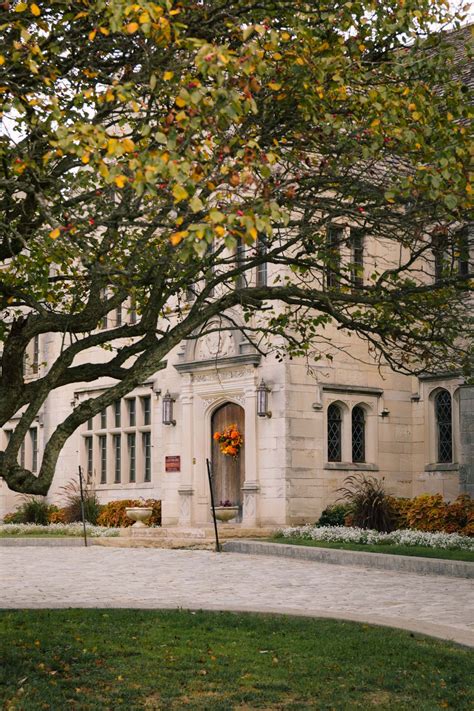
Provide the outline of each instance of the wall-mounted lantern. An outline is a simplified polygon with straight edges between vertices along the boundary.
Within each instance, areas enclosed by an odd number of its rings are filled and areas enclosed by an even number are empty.
[[[257,394],[257,415],[260,417],[267,417],[271,418],[272,414],[268,407],[268,404],[270,388],[266,384],[263,379],[262,379],[256,390]]]
[[[175,426],[176,422],[173,418],[173,407],[175,400],[170,394],[168,389],[166,393],[163,397],[162,402],[162,423],[165,425],[171,425]]]

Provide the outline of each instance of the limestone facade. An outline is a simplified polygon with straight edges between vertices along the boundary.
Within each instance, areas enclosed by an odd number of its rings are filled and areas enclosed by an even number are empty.
[[[472,493],[474,453],[474,392],[458,377],[415,378],[372,364],[363,345],[354,339],[350,352],[340,347],[336,358],[323,358],[310,364],[297,359],[278,362],[273,356],[263,357],[235,330],[187,341],[169,355],[166,368],[76,432],[65,444],[48,500],[61,504],[61,488],[77,476],[79,463],[94,485],[102,502],[125,498],[162,499],[163,525],[200,526],[211,523],[206,459],[211,461],[216,479],[222,476],[224,455],[213,453],[213,416],[228,403],[237,406],[244,435],[240,480],[235,496],[242,525],[251,527],[315,522],[326,505],[335,501],[345,478],[356,471],[383,478],[389,492],[399,496],[439,492],[450,500],[463,490]],[[98,394],[107,384],[106,380],[92,384],[69,386],[51,394],[30,433],[21,456],[27,467],[38,468],[44,443],[69,411],[81,400]],[[445,393],[441,400],[450,407],[451,452],[440,454],[440,424],[436,405],[438,393]],[[2,482],[0,492],[0,516],[16,508],[21,499]],[[49,363],[59,342],[49,335],[39,342],[38,363]],[[257,416],[257,388],[263,378],[268,387],[268,416]],[[163,425],[163,400],[167,392],[172,399],[174,424]],[[362,418],[356,455],[354,448],[354,411]],[[340,444],[328,438],[334,412],[340,413],[336,428]],[[14,420],[2,432],[4,446]],[[230,468],[224,476],[234,477]]]

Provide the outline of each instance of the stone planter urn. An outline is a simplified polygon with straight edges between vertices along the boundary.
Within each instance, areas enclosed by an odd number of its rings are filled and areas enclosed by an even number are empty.
[[[137,528],[146,527],[146,523],[150,518],[153,512],[152,507],[129,507],[125,509],[127,517],[131,519],[136,522],[131,527]]]
[[[215,506],[215,513],[216,519],[222,522],[227,522],[233,519],[238,515],[239,511],[239,506]]]

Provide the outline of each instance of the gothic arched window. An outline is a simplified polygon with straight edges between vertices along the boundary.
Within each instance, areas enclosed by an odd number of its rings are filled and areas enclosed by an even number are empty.
[[[340,462],[342,457],[342,420],[340,407],[332,403],[328,408],[327,415],[328,423],[327,436],[328,458],[328,462]]]
[[[453,455],[452,433],[452,402],[450,393],[446,390],[440,390],[436,395],[434,400],[435,408],[437,443],[437,461],[440,463],[451,463]]]
[[[359,406],[355,406],[352,411],[352,461],[355,463],[361,463],[365,462],[365,413],[363,408]]]

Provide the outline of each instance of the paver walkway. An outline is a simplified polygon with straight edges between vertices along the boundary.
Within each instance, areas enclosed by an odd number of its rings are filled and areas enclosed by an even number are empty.
[[[0,549],[0,608],[49,608],[82,607],[223,609],[249,611],[264,611],[324,617],[335,617],[384,624],[431,634],[474,646],[474,585],[468,580],[379,570],[259,556],[203,551],[148,549],[110,549],[93,546],[88,548],[38,547]]]

